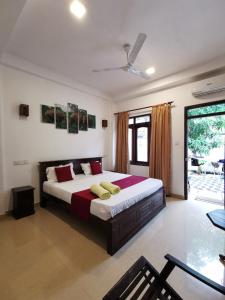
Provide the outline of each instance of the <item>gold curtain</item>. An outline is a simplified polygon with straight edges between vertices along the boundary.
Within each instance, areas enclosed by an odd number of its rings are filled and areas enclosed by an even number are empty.
[[[160,179],[162,180],[165,188],[166,194],[169,195],[170,193],[170,184],[171,160],[171,105],[167,104],[156,106],[152,108],[151,119],[151,139],[150,150],[149,165],[150,163],[149,169],[149,173],[150,177]]]
[[[117,130],[116,149],[116,166],[115,168],[117,172],[123,173],[127,173],[128,155],[128,113],[126,112],[120,112],[122,113],[118,113],[117,122]]]

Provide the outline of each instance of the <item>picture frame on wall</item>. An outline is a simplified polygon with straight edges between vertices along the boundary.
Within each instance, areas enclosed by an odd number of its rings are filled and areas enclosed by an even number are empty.
[[[57,130],[58,129],[67,129],[67,106],[63,105],[55,105],[55,110],[56,116],[55,121]]]
[[[87,121],[88,123],[87,116],[87,111],[82,109],[79,109],[79,130],[82,131],[87,131],[88,129],[88,128],[87,125],[88,127]]]
[[[78,128],[79,114],[78,105],[70,103],[67,104],[68,116],[68,132],[71,133],[77,134],[78,132]]]
[[[43,123],[54,124],[55,122],[55,108],[54,106],[42,105],[41,106],[41,120]]]
[[[96,116],[94,115],[88,114],[88,128],[95,129],[96,129]]]

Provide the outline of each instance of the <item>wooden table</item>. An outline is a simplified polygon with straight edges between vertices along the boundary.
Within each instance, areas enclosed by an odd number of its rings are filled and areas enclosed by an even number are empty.
[[[219,209],[212,211],[208,213],[207,214],[208,218],[209,218],[213,225],[225,231],[225,209]],[[225,261],[225,255],[219,254],[219,256],[221,260]]]
[[[207,214],[208,217],[213,224],[215,226],[225,231],[225,209],[218,209],[213,211],[212,211],[208,213]]]

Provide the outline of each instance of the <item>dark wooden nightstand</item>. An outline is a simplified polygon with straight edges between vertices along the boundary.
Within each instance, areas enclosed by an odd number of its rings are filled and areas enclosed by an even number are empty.
[[[35,188],[31,186],[26,186],[22,187],[12,188],[13,208],[13,216],[17,219],[30,215],[35,213],[34,206],[34,190]]]

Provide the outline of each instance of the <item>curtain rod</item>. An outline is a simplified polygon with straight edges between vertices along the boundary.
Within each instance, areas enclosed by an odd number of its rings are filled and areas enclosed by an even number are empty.
[[[125,111],[123,112],[130,112],[134,111],[141,110],[154,107],[162,105],[167,104],[171,105],[174,101],[170,101],[170,102],[163,103],[161,104],[148,106],[135,109],[133,109]],[[113,114],[116,115],[120,113],[118,112],[116,113]]]

